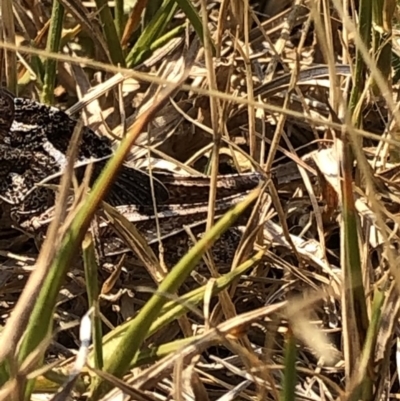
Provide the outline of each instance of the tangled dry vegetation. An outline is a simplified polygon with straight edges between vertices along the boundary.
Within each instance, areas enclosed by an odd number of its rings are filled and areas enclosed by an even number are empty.
[[[134,6],[119,0],[114,4],[73,1],[45,2],[2,0],[3,41],[2,46],[3,85],[22,96],[54,104],[76,118],[79,114],[96,133],[114,138],[116,150],[121,138],[139,134],[128,158],[139,168],[171,171],[176,174],[210,175],[211,188],[226,174],[258,171],[264,184],[244,222],[235,252],[213,260],[207,253],[196,267],[167,254],[165,267],[159,247],[147,248],[139,259],[131,253],[95,260],[91,236],[65,228],[47,233],[51,240],[38,251],[34,241],[19,231],[1,232],[0,307],[3,331],[0,347],[2,399],[21,399],[23,391],[32,399],[64,399],[68,396],[100,399],[106,390],[100,380],[111,382],[113,390],[104,400],[121,399],[121,390],[133,400],[157,400],[396,399],[399,391],[396,356],[398,301],[398,182],[399,158],[397,97],[398,49],[395,27],[397,4],[388,0],[364,31],[363,15],[351,1],[347,9],[338,9],[339,1],[268,1],[263,5],[239,1],[177,2],[137,1]],[[160,101],[158,89],[168,81],[177,85],[151,120],[139,120]],[[138,236],[132,226],[115,216],[115,232],[130,246]],[[54,282],[27,281],[31,271],[44,271]],[[83,238],[85,270],[72,245]],[[117,28],[118,45],[112,42],[106,12]],[[19,300],[21,308],[10,329],[10,315]],[[94,306],[92,324],[83,315]],[[372,3],[364,1],[362,11],[372,12]],[[33,395],[25,382],[35,377]],[[93,333],[94,347],[87,350],[89,333]],[[62,6],[62,29],[55,27]],[[178,287],[173,281],[186,274],[187,278]],[[55,289],[38,295],[34,288]]]

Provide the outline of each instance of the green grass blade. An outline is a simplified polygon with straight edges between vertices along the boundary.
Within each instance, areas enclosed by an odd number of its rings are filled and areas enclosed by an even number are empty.
[[[377,61],[377,66],[383,77],[389,82],[391,81],[392,58],[392,41],[387,39],[392,35],[392,18],[395,12],[396,4],[395,0],[375,0],[373,3],[373,33],[373,54],[375,54]],[[380,96],[380,91],[375,81],[371,85],[375,96]]]
[[[121,39],[123,34],[126,21],[126,19],[124,11],[124,0],[116,0],[115,3],[115,23],[117,32],[119,39]]]
[[[295,338],[290,328],[286,334],[286,339],[284,359],[284,376],[282,390],[281,401],[295,401],[295,388],[297,380],[296,375],[296,358],[297,354],[296,349],[296,343]]]
[[[120,41],[110,8],[108,4],[107,0],[96,0],[96,5],[99,12],[100,19],[102,23],[102,27],[106,41],[108,46],[108,50],[112,61],[114,65],[125,66],[125,61]]]
[[[152,363],[157,361],[169,355],[190,344],[194,342],[199,336],[195,336],[177,340],[170,343],[159,345],[161,346],[155,346],[148,349],[142,351],[138,353],[138,356],[136,366],[140,366]]]
[[[146,338],[152,335],[171,322],[177,319],[190,310],[189,306],[194,307],[198,305],[204,300],[204,296],[207,286],[205,285],[195,289],[173,301],[169,301],[163,306],[157,319],[152,323],[148,332]],[[259,252],[232,271],[216,279],[212,291],[213,297],[224,290],[243,274],[262,259],[264,251]],[[130,327],[137,324],[136,320],[134,319],[121,325],[104,337],[103,344],[103,350],[105,358],[111,358],[117,345],[122,337],[125,336]],[[129,367],[130,368],[137,366],[138,361],[134,364],[133,360]],[[90,355],[88,360],[93,359],[93,355]]]
[[[360,51],[357,51],[356,55],[355,72],[353,77],[354,83],[350,98],[349,105],[353,122],[356,127],[361,127],[361,117],[358,112],[354,115],[363,90],[365,86],[365,72],[366,68],[365,63]],[[359,18],[359,32],[362,39],[365,44],[371,44],[372,12],[372,4],[371,0],[360,0],[359,9],[360,13]]]
[[[55,0],[52,6],[52,11],[46,49],[49,53],[59,53],[60,49],[61,40],[64,16],[64,8],[59,1]],[[43,83],[44,83],[42,92],[41,101],[46,104],[52,104],[54,95],[54,90],[56,79],[57,61],[51,58],[47,58],[44,63],[44,70],[45,70]]]
[[[5,361],[5,363],[0,364],[0,386],[2,386],[9,380],[10,376],[8,361]],[[0,334],[1,336],[1,332]]]
[[[184,13],[190,22],[198,36],[202,44],[204,45],[204,33],[202,21],[200,16],[194,7],[192,2],[188,0],[175,0]],[[211,38],[210,31],[209,33],[208,28],[206,34],[209,38],[209,43],[213,44],[212,45],[213,53],[215,56],[216,52],[215,46]]]
[[[99,292],[100,294],[98,283],[98,266],[96,259],[92,234],[88,232],[84,240],[82,245],[84,265],[89,307],[93,307],[94,311],[92,314],[93,338],[94,354],[94,366],[99,369],[102,369],[103,365],[102,340],[102,329],[99,306]]]
[[[135,363],[137,359],[137,354],[142,344],[145,339],[152,324],[159,317],[163,306],[167,303],[167,299],[159,294],[168,293],[175,293],[199,261],[203,255],[212,245],[234,222],[259,196],[261,192],[260,188],[257,188],[246,197],[242,202],[235,206],[232,210],[227,212],[183,258],[173,267],[171,271],[160,285],[158,293],[154,294],[141,310],[135,319],[135,324],[130,327],[115,347],[113,357],[105,360],[105,371],[120,378],[126,372],[132,362]],[[108,389],[108,385],[105,383],[95,389],[92,399],[96,399]]]
[[[177,86],[172,85],[167,88],[153,105],[140,116],[120,145],[118,149],[103,170],[88,196],[83,206],[79,208],[71,225],[61,240],[61,246],[51,265],[34,308],[20,347],[18,358],[20,362],[24,361],[29,354],[34,350],[51,330],[53,314],[57,297],[72,260],[79,254],[79,248],[89,226],[90,222],[99,206],[112,184],[132,145],[147,123],[162,106]]]
[[[150,22],[144,29],[141,35],[127,57],[126,62],[127,66],[131,68],[143,61],[152,54],[152,44],[160,38],[173,17],[177,8],[177,6],[173,0],[167,0],[155,14]]]
[[[359,238],[359,224],[353,191],[352,168],[352,159],[349,146],[344,145],[343,156],[342,207],[343,222],[342,229],[342,266],[344,279],[343,300],[343,314],[344,328],[343,332],[348,349],[349,356],[348,363],[348,374],[352,374],[355,367],[365,340],[368,324],[368,319],[361,261],[360,255]],[[345,138],[344,144],[348,143]]]
[[[164,0],[150,0],[152,1],[147,0],[146,2],[143,14],[142,23],[143,29],[148,26],[151,21],[159,9],[161,9],[164,2]]]
[[[367,401],[373,399],[373,388],[374,382],[368,373],[368,369],[374,369],[374,355],[379,329],[386,323],[381,320],[383,306],[386,298],[384,292],[377,288],[374,294],[371,313],[371,320],[369,325],[363,351],[360,360],[360,367],[358,371],[363,379],[362,382],[362,399]]]
[[[13,9],[13,0],[2,0],[0,4],[0,10],[2,17],[2,31],[1,40],[3,40],[7,43],[14,44],[16,43],[16,36],[15,23]],[[17,85],[17,70],[17,56],[15,51],[5,50],[2,53],[2,80],[4,77],[4,73],[7,81],[7,87],[11,92],[16,93]]]

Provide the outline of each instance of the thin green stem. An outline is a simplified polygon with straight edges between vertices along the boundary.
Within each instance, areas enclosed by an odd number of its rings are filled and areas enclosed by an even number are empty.
[[[98,10],[105,38],[108,46],[108,50],[110,54],[111,59],[114,65],[125,66],[125,61],[122,48],[120,42],[115,23],[114,22],[110,8],[109,8],[107,0],[95,0]]]
[[[60,49],[62,31],[64,16],[64,8],[59,1],[55,0],[53,3],[51,20],[47,42],[46,49],[49,53],[59,53]],[[47,58],[44,63],[44,74],[43,87],[41,101],[46,104],[52,104],[54,95],[54,89],[56,81],[57,61],[51,58]]]

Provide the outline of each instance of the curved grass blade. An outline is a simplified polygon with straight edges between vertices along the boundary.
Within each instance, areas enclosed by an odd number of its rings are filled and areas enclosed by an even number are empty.
[[[190,310],[190,307],[194,307],[200,304],[203,300],[206,289],[205,285],[191,291],[175,300],[167,302],[162,308],[157,319],[151,325],[147,334],[146,338],[152,335],[171,322],[177,319]],[[212,295],[214,296],[221,292],[234,282],[238,278],[261,260],[264,254],[264,250],[259,252],[232,271],[216,279],[212,291]],[[137,324],[136,319],[134,319],[121,325],[106,335],[103,340],[103,351],[105,359],[110,358],[113,354],[119,342],[126,334],[131,327]],[[129,365],[129,370],[139,364],[138,359],[135,365],[133,362]],[[93,359],[93,355],[89,355],[89,361]]]
[[[168,301],[161,310],[160,316],[151,326],[148,333],[147,338],[152,335],[171,322],[175,320],[203,301],[206,286],[201,286],[180,297],[176,300]],[[143,350],[139,352],[135,364],[131,363],[129,369],[153,362],[174,352],[183,346],[195,340],[195,337],[191,337]],[[264,254],[262,249],[252,257],[232,271],[216,279],[212,289],[212,296],[215,296],[229,286],[242,275],[261,261]],[[50,371],[45,374],[46,381],[41,376],[38,380],[39,384],[35,385],[35,391],[44,391],[49,388],[54,389],[63,384],[66,380],[69,363],[61,369],[57,368]],[[131,325],[136,323],[134,319],[122,324],[112,331],[106,334],[103,340],[101,353],[107,358],[111,355],[116,345],[125,334]],[[88,362],[90,366],[98,367],[96,360],[96,350],[95,348],[90,351],[88,358]],[[81,392],[88,391],[83,382],[79,382]]]
[[[212,245],[260,195],[262,189],[259,187],[253,191],[240,203],[222,217],[188,253],[173,267],[171,271],[160,285],[158,293],[154,294],[141,310],[135,319],[135,324],[130,327],[120,341],[115,345],[112,358],[105,358],[104,363],[104,367],[107,372],[120,378],[128,369],[131,363],[135,364],[138,357],[138,352],[143,342],[147,336],[150,328],[153,323],[160,315],[163,306],[167,303],[167,299],[161,294],[168,293],[175,293],[198,263],[203,255]],[[92,399],[96,399],[108,390],[109,385],[104,382],[95,389],[92,395]]]
[[[48,275],[45,280],[33,311],[19,350],[18,358],[20,362],[24,361],[27,357],[37,346],[51,329],[53,313],[58,294],[72,260],[79,254],[79,247],[89,226],[90,222],[101,202],[108,192],[129,152],[131,147],[138,136],[150,120],[159,110],[175,90],[178,84],[171,84],[160,96],[158,100],[138,118],[128,134],[121,143],[119,148],[107,164],[99,178],[94,185],[85,202],[78,210],[74,219],[62,239],[60,248],[51,264]],[[25,394],[28,399],[29,394]]]

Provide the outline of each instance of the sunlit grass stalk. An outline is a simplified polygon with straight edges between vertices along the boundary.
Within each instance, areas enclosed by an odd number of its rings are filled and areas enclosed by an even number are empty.
[[[53,1],[51,18],[47,41],[46,50],[50,53],[58,53],[60,50],[62,32],[64,16],[64,8],[58,0]],[[44,70],[43,87],[41,101],[46,104],[52,104],[54,95],[54,90],[56,79],[57,65],[57,61],[51,58],[47,58],[44,63]]]

